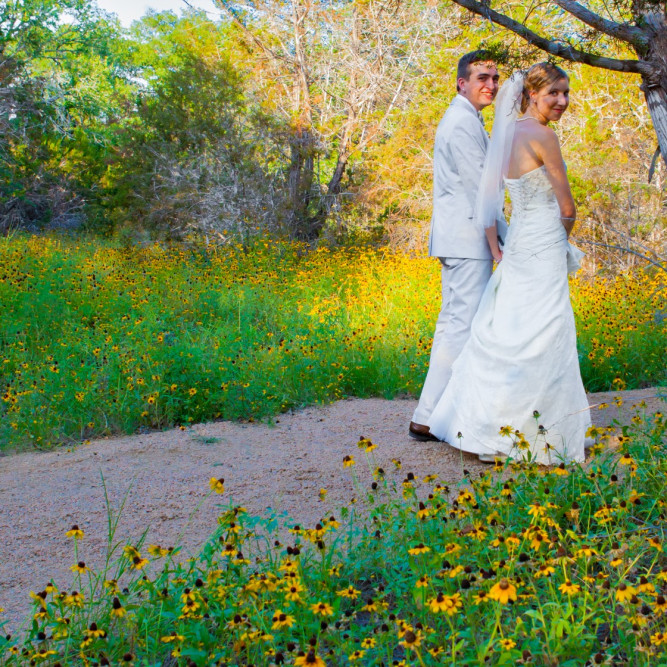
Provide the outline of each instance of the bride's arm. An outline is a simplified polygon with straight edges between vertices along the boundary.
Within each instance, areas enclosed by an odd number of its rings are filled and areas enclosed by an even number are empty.
[[[540,150],[548,178],[553,188],[560,210],[562,223],[565,228],[568,238],[573,228],[576,218],[576,208],[567,177],[566,170],[557,136],[553,130],[545,127],[540,143]]]
[[[491,227],[485,228],[486,237],[490,248],[493,259],[498,263],[502,260],[502,252],[499,245],[498,238],[497,227],[497,223]]]

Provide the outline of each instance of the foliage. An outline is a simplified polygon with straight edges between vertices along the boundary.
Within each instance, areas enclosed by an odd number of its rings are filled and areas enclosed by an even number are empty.
[[[121,62],[127,57],[116,23],[97,11],[89,0],[11,0],[0,7],[0,191],[0,233],[14,227],[38,228],[49,222],[52,227],[77,227],[94,213],[85,210],[87,203],[96,198],[104,182],[107,158],[112,138],[110,127],[125,114],[123,106],[132,88]]]
[[[17,236],[0,244],[4,280],[0,284],[0,303],[5,316],[0,324],[0,440],[4,447],[45,447],[114,432],[133,432],[142,427],[160,428],[210,419],[264,419],[293,407],[334,400],[346,396],[418,394],[428,362],[433,324],[440,306],[437,262],[382,250],[308,251],[300,244],[261,242],[254,247],[232,246],[221,249],[149,246],[142,249],[92,241],[71,242],[40,237]],[[572,297],[579,326],[583,380],[589,390],[665,384],[664,272],[654,275],[638,273],[596,283],[572,282]]]
[[[151,12],[127,31],[94,7],[92,0],[10,0],[0,7],[0,234],[14,228],[75,228],[84,225],[101,232],[119,231],[125,239],[178,238],[194,233],[220,244],[268,233],[318,243],[356,243],[359,238],[388,240],[394,248],[423,251],[431,208],[431,151],[436,126],[454,92],[453,72],[459,55],[478,46],[491,47],[506,59],[505,72],[543,57],[540,52],[457,7],[375,0],[343,3],[255,0],[248,5],[220,1],[217,21],[192,8],[181,14]],[[665,241],[664,166],[659,162],[651,186],[644,184],[654,150],[654,134],[646,104],[640,98],[639,77],[578,66],[572,67],[573,107],[559,128],[581,212],[579,239],[590,245],[604,270],[621,271],[646,263],[645,253],[660,264]],[[511,4],[516,19],[574,33],[577,23],[566,13]],[[626,53],[612,41],[599,41],[603,53],[624,58]],[[616,245],[632,250],[619,255]]]
[[[595,270],[618,271],[646,265],[645,255],[667,267],[667,218],[665,214],[665,169],[659,165],[652,185],[647,185],[647,175],[655,147],[654,131],[639,86],[639,77],[566,63],[571,85],[571,107],[554,128],[559,135],[578,210],[578,220],[574,233],[574,243],[582,243],[595,261],[585,269],[592,274]],[[432,147],[437,126],[455,92],[451,74],[463,49],[451,49],[452,41],[444,41],[431,55],[411,103],[402,116],[395,119],[387,139],[373,146],[367,153],[358,196],[368,202],[369,210],[381,212],[382,222],[394,247],[425,251],[432,204]],[[471,20],[454,39],[454,44],[494,45],[500,34],[486,22]],[[501,82],[516,67],[523,67],[544,58],[542,54],[506,39],[501,44],[511,56],[510,61],[501,66]],[[491,129],[494,116],[492,106],[483,112],[487,129]],[[612,244],[640,254],[613,250]]]
[[[374,481],[368,486],[355,472],[353,455],[345,456],[344,466],[352,470],[358,497],[339,512],[322,506],[322,520],[314,526],[295,526],[282,517],[255,518],[234,504],[221,508],[216,530],[198,557],[182,561],[176,550],[158,545],[129,544],[99,572],[92,571],[79,556],[87,538],[77,525],[66,533],[74,542],[75,591],[59,591],[52,585],[33,595],[34,613],[24,639],[0,637],[0,659],[5,664],[143,664],[223,665],[249,664],[338,665],[347,663],[397,665],[501,665],[664,664],[667,659],[667,561],[665,557],[667,446],[664,415],[644,415],[641,408],[628,426],[591,429],[596,453],[585,467],[561,464],[546,469],[524,462],[497,463],[479,478],[464,477],[456,486],[431,474],[422,480],[376,458],[376,445],[363,437],[358,444]],[[225,493],[224,480],[211,478],[210,493]],[[110,543],[110,552],[120,552],[122,544]]]
[[[141,92],[136,120],[118,138],[119,147],[113,160],[114,190],[109,199],[116,224],[136,228],[132,221],[141,219],[141,226],[163,236],[178,238],[189,231],[203,232],[223,241],[228,234],[242,236],[255,230],[279,232],[282,178],[275,164],[279,157],[272,145],[280,131],[270,116],[262,112],[244,92],[244,82],[221,45],[225,39],[223,27],[207,19],[201,12],[190,12],[179,19],[172,12],[148,15],[135,29],[134,57],[138,73],[148,84]]]

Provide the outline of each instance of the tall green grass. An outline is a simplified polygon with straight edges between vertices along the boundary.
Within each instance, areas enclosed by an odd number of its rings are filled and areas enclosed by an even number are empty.
[[[0,321],[0,447],[45,447],[107,434],[215,419],[263,419],[294,407],[350,396],[392,396],[419,393],[428,362],[432,332],[441,301],[437,261],[374,250],[309,251],[296,244],[263,242],[250,249],[235,246],[220,250],[150,247],[126,249],[110,243],[21,236],[0,241],[0,305],[3,315]],[[583,377],[588,390],[664,384],[667,334],[659,314],[664,305],[664,277],[638,274],[596,284],[572,283],[572,295],[578,322]]]

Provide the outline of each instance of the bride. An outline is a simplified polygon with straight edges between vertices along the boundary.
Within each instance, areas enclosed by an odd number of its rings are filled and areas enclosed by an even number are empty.
[[[544,464],[584,460],[585,435],[590,423],[588,404],[579,369],[574,319],[568,291],[568,271],[578,266],[581,253],[567,242],[575,221],[576,212],[557,136],[548,123],[558,121],[569,105],[569,80],[565,70],[545,61],[513,75],[498,93],[493,130],[477,200],[476,220],[484,226],[497,267],[485,291],[471,328],[471,337],[454,364],[451,378],[428,423],[431,433],[455,447],[477,454],[482,461],[493,461],[497,455],[532,459]],[[494,223],[503,205],[505,186],[509,192],[513,207],[509,231],[502,252],[499,246]]]

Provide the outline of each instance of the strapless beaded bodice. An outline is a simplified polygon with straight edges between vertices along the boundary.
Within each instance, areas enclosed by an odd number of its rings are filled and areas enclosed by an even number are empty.
[[[524,174],[518,179],[505,179],[505,184],[509,192],[512,203],[512,218],[521,219],[527,217],[533,217],[536,212],[555,215],[559,218],[559,209],[553,189],[546,174],[545,166],[541,166]]]
[[[541,166],[524,174],[518,179],[505,179],[505,184],[509,192],[512,203],[512,214],[508,231],[505,241],[505,251],[532,252],[538,249],[550,248],[557,244],[566,244],[567,238],[565,230],[561,222],[559,206],[552,186],[547,176],[545,167]]]

